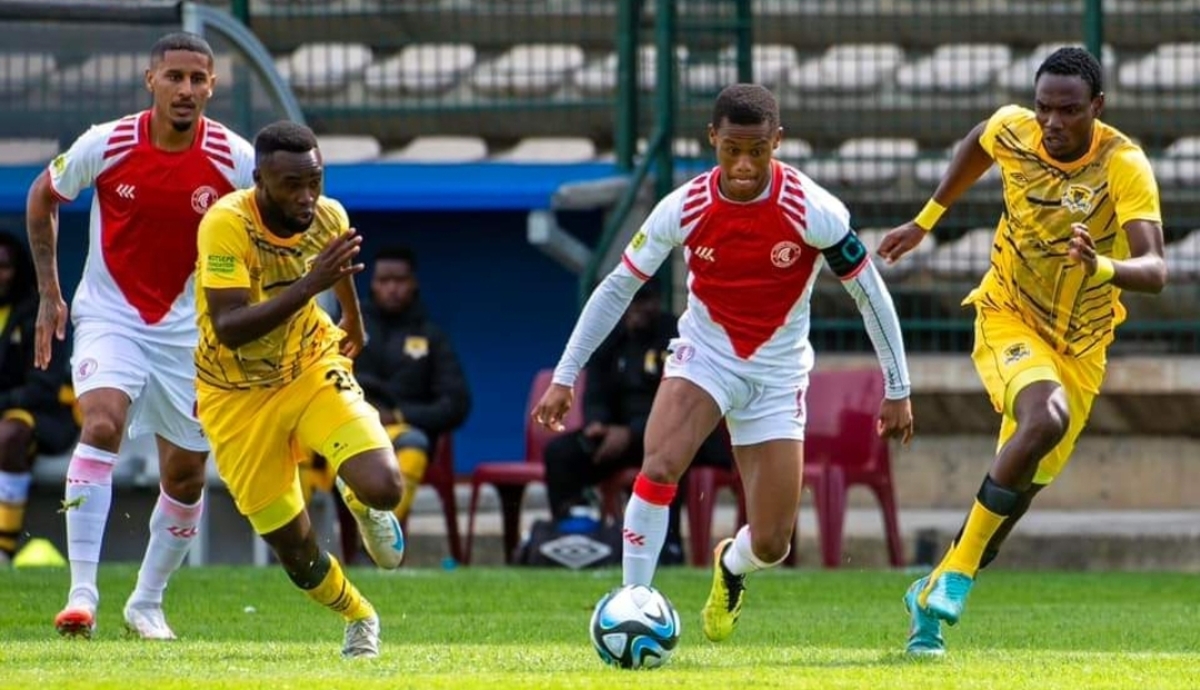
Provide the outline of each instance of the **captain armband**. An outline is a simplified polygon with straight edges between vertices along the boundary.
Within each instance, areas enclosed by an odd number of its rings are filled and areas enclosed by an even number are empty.
[[[869,259],[867,250],[855,233],[851,231],[836,244],[821,251],[833,272],[840,278],[851,276],[857,272]]]

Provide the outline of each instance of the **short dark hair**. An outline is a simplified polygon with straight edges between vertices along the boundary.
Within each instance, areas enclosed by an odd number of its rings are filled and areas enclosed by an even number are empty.
[[[264,127],[257,133],[254,143],[256,161],[260,161],[267,156],[278,151],[297,153],[304,153],[318,148],[318,143],[315,135],[311,129],[301,124],[284,120],[272,123]]]
[[[167,51],[184,51],[193,52],[205,55],[212,65],[214,58],[214,53],[209,43],[203,38],[198,35],[187,32],[175,32],[162,37],[153,44],[150,53],[152,65],[163,59]]]
[[[14,234],[7,231],[0,231],[0,246],[8,249],[13,267],[14,273],[9,295],[10,304],[18,304],[34,293],[36,285],[36,277],[29,251],[25,243]]]
[[[407,263],[412,271],[416,272],[417,266],[417,262],[415,253],[411,248],[403,246],[393,245],[381,249],[375,256],[375,261],[402,261]]]
[[[739,83],[727,87],[720,92],[715,101],[711,123],[714,128],[720,127],[723,121],[738,125],[756,125],[766,122],[774,128],[779,126],[780,114],[778,102],[773,93],[759,84]]]
[[[1057,49],[1043,61],[1036,72],[1034,81],[1035,85],[1043,74],[1050,74],[1064,76],[1077,76],[1087,83],[1091,92],[1090,96],[1094,98],[1103,93],[1103,69],[1099,61],[1091,53],[1080,47],[1071,46]]]

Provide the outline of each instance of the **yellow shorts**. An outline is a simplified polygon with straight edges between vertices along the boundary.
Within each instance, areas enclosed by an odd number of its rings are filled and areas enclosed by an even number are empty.
[[[1037,332],[1014,315],[982,304],[976,304],[977,311],[973,357],[975,365],[995,409],[1003,415],[997,448],[1002,447],[1016,431],[1016,421],[1013,415],[1013,401],[1022,389],[1035,381],[1054,381],[1062,386],[1067,397],[1070,425],[1064,438],[1040,463],[1034,479],[1036,484],[1049,484],[1059,475],[1068,462],[1077,440],[1087,422],[1093,402],[1100,389],[1105,374],[1106,356],[1103,350],[1079,359],[1071,359],[1055,350]]]
[[[375,409],[365,400],[361,389],[351,375],[351,360],[334,354],[314,364],[294,381],[279,387],[230,391],[216,389],[201,383],[197,387],[198,417],[211,443],[216,466],[240,512],[247,516],[259,535],[275,531],[299,515],[305,505],[297,466],[315,453],[323,455],[334,475],[344,461],[367,451],[392,446]]]

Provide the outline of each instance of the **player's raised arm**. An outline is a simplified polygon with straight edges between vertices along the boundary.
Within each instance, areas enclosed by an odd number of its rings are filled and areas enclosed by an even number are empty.
[[[894,229],[885,235],[877,250],[880,257],[891,263],[896,261],[917,246],[934,227],[945,211],[973,185],[993,164],[993,159],[981,141],[988,129],[989,121],[984,121],[975,126],[956,150],[933,195],[916,218]]]
[[[562,422],[573,403],[572,388],[578,375],[596,350],[620,320],[638,289],[654,274],[669,255],[672,249],[680,244],[679,236],[682,200],[685,188],[681,188],[661,200],[625,249],[620,264],[601,281],[583,308],[554,373],[553,383],[531,413],[535,421],[553,430],[562,430]]]

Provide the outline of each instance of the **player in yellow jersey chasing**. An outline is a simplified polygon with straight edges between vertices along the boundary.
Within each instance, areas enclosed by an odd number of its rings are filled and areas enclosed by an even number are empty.
[[[1099,120],[1104,104],[1101,64],[1083,48],[1065,47],[1048,56],[1035,73],[1035,110],[1010,105],[1001,108],[967,134],[929,203],[914,220],[890,231],[878,246],[879,256],[892,263],[917,246],[946,210],[995,162],[1002,173],[1005,209],[997,227],[989,270],[965,302],[977,310],[973,360],[996,411],[1002,414],[998,451],[964,524],[941,563],[929,575],[914,582],[903,599],[912,619],[907,649],[911,655],[944,654],[941,622],[957,623],[979,570],[995,558],[1003,541],[1034,499],[1065,467],[1106,373],[1106,350],[1126,313],[1119,300],[1121,290],[1158,294],[1167,281],[1158,187],[1145,154],[1129,137]]]
[[[372,606],[346,578],[337,560],[318,546],[305,505],[296,466],[315,452],[326,458],[337,477],[339,488],[359,525],[367,551],[381,568],[398,568],[405,544],[399,523],[391,512],[401,500],[403,486],[390,439],[351,372],[351,358],[361,350],[365,337],[353,276],[364,267],[355,261],[361,243],[340,203],[322,195],[323,167],[315,136],[306,126],[280,121],[264,128],[255,138],[255,187],[227,195],[207,212],[198,231],[197,308],[200,337],[196,352],[198,416],[210,440],[217,467],[239,509],[272,549],[291,580],[314,600],[342,615],[346,623],[343,656],[374,657],[379,651],[379,621]],[[332,287],[344,314],[338,326],[314,301],[315,296]]]

